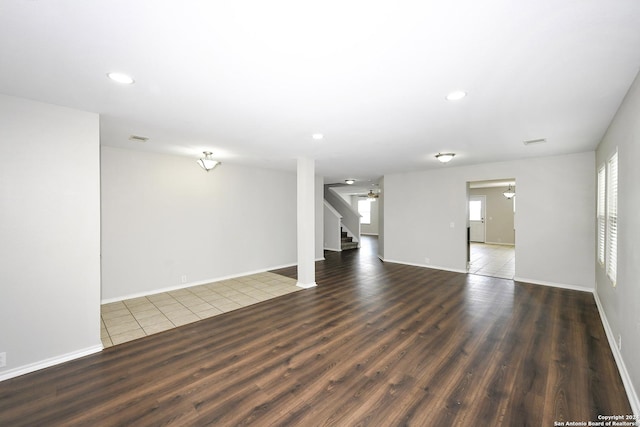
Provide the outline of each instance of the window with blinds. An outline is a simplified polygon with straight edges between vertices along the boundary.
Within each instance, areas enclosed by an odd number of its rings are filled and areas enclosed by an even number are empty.
[[[368,200],[359,200],[358,203],[358,211],[361,216],[360,221],[361,224],[370,224],[371,222],[371,202]]]
[[[607,242],[606,267],[607,275],[614,285],[616,284],[617,266],[617,218],[618,186],[618,157],[617,152],[608,160],[607,205]]]
[[[604,265],[605,259],[605,251],[606,219],[605,215],[606,201],[605,195],[606,189],[606,172],[604,164],[598,171],[597,180],[597,221],[598,231],[597,248],[598,260],[601,265]]]

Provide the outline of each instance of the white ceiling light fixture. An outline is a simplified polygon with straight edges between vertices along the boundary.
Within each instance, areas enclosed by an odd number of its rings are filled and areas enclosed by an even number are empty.
[[[512,189],[511,185],[510,183],[508,189],[503,192],[503,195],[508,199],[512,199],[515,195],[515,189]]]
[[[114,81],[118,83],[125,84],[129,85],[134,83],[136,81],[131,77],[123,73],[115,72],[109,72],[111,73],[107,73],[107,77]]]
[[[130,141],[141,142],[146,142],[150,139],[147,137],[136,135],[130,135],[129,139]]]
[[[455,153],[438,153],[435,157],[436,159],[442,163],[447,163],[451,161],[455,155]]]
[[[539,139],[535,139],[527,140],[523,141],[524,145],[540,144],[545,143],[547,142],[546,138],[537,138]]]
[[[221,163],[221,162],[215,160],[210,156],[212,156],[212,152],[207,151],[203,152],[203,153],[205,157],[198,160],[197,162],[202,168],[208,172],[209,171],[213,169]]]
[[[446,100],[451,101],[455,101],[463,99],[467,94],[466,92],[461,90],[457,90],[450,93],[445,97]]]
[[[314,133],[312,136],[313,139],[316,140],[322,140],[324,138],[323,134],[319,133]]]
[[[353,179],[347,179],[346,178],[345,183],[349,185],[353,185],[355,182],[355,180]]]

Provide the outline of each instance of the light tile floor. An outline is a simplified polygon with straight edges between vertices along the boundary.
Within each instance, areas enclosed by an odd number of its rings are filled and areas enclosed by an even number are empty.
[[[469,273],[488,276],[510,279],[514,279],[515,269],[515,246],[501,245],[471,242],[470,264]]]
[[[142,297],[101,305],[101,339],[105,348],[183,325],[300,290],[294,279],[268,272],[247,276]]]

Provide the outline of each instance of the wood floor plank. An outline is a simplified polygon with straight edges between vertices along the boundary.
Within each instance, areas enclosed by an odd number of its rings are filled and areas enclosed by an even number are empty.
[[[553,425],[554,421],[596,420],[597,415],[629,414],[631,410],[591,294],[484,277],[381,262],[376,256],[375,239],[365,237],[362,249],[326,254],[326,260],[316,264],[317,287],[287,295],[107,349],[101,353],[0,383],[0,426],[195,425],[379,426],[404,425]],[[296,267],[278,270],[278,274],[295,277]]]

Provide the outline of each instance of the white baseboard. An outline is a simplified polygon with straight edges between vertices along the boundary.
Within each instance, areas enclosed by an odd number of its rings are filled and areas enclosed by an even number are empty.
[[[314,282],[308,284],[304,284],[300,282],[297,282],[296,286],[301,288],[306,289],[312,288],[317,286],[317,284],[318,283]]]
[[[496,242],[495,242],[483,242],[486,244],[496,245],[509,246],[515,246],[515,243]]]
[[[594,290],[593,294],[609,344],[622,379],[633,413],[640,416],[640,400],[635,390],[630,376],[621,353],[617,346],[615,337],[609,323],[604,309],[597,293]]]
[[[514,281],[546,286],[571,290],[586,292],[593,292],[595,288],[590,288],[573,285],[552,282],[542,281],[538,280],[519,277],[514,277]]]
[[[186,288],[196,286],[232,279],[245,276],[267,272],[273,270],[295,266],[298,264],[296,263],[292,263],[290,264],[280,265],[267,268],[214,278],[200,281],[192,282],[141,292],[126,295],[117,297],[102,299],[100,304],[105,304],[119,301],[147,296]],[[324,260],[324,258],[319,258],[314,261],[319,261]]]
[[[340,252],[343,250],[340,248],[324,247],[324,250],[327,250],[335,252]]]
[[[93,354],[97,353],[103,350],[103,345],[97,345],[83,349],[77,351],[54,357],[19,367],[0,373],[0,382],[6,380],[43,369],[69,361]]]
[[[393,263],[406,265],[426,268],[435,269],[453,272],[466,274],[467,272],[466,270],[456,269],[432,265],[423,264],[415,263],[411,263],[407,262],[388,259],[384,259],[383,261]]]
[[[361,232],[361,235],[379,236],[379,233],[367,233]]]

